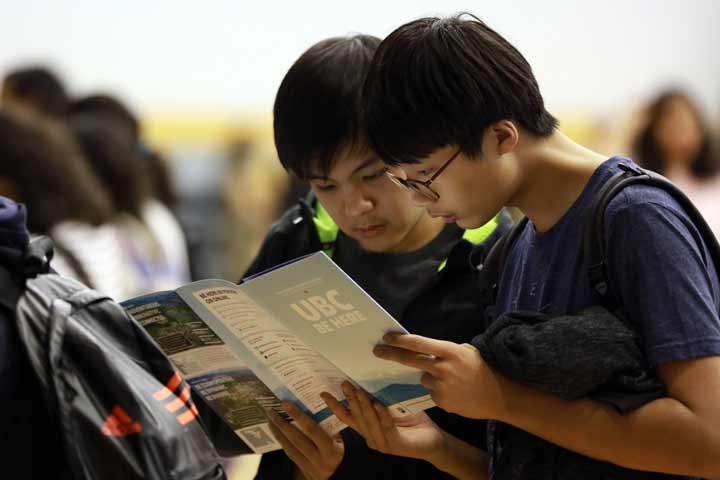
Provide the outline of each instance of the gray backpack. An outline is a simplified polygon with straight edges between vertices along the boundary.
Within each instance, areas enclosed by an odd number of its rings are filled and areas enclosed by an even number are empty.
[[[52,257],[52,242],[44,236],[31,242],[22,276],[0,267],[3,286],[0,302],[13,313],[22,345],[44,395],[47,408],[59,427],[65,459],[76,479],[128,479],[207,480],[226,479],[216,452],[197,418],[198,412],[191,399],[189,387],[151,337],[116,303],[106,296],[79,283],[53,273],[48,266]]]

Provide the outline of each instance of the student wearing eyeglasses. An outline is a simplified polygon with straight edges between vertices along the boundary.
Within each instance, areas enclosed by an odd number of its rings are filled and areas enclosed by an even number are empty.
[[[478,265],[487,249],[511,224],[507,213],[494,215],[476,229],[464,229],[433,216],[414,204],[406,191],[396,187],[383,162],[367,145],[360,104],[362,83],[380,39],[363,34],[325,39],[309,48],[290,68],[279,87],[274,106],[274,136],[280,162],[292,174],[310,183],[311,194],[289,210],[273,225],[246,276],[308,253],[323,250],[346,272],[408,330],[425,336],[465,343],[484,328],[484,305],[477,297]],[[332,439],[298,409],[289,404],[283,405],[297,424],[291,424],[276,415],[270,414],[272,429],[285,450],[263,455],[257,478],[274,480],[293,479],[300,473],[309,479],[343,479],[452,478],[425,461],[383,454],[368,448],[364,439],[349,428]],[[467,443],[469,449],[483,448],[485,424],[432,408],[427,418]]]
[[[589,394],[570,399],[500,373],[481,356],[482,340],[469,345],[410,335],[389,335],[375,353],[380,357],[425,370],[422,381],[440,408],[471,418],[488,420],[488,454],[469,449],[426,422],[396,424],[385,409],[349,386],[350,410],[327,398],[337,416],[363,434],[373,448],[389,453],[422,458],[460,478],[487,478],[507,480],[720,478],[720,286],[712,252],[714,244],[679,201],[668,192],[647,184],[632,184],[611,199],[603,216],[605,260],[602,266],[609,282],[594,289],[582,244],[595,200],[608,180],[629,171],[644,174],[630,158],[607,157],[574,142],[558,129],[557,120],[547,111],[530,65],[508,41],[473,15],[464,14],[443,18],[425,17],[397,28],[380,44],[368,72],[363,101],[369,144],[383,159],[397,183],[411,190],[412,198],[428,212],[469,230],[486,222],[503,206],[515,206],[527,216],[507,250],[489,329],[513,313],[534,318],[576,318],[589,308],[610,304],[632,335],[633,359],[664,387],[664,392],[625,409],[609,397],[602,399]],[[586,354],[585,345],[566,342],[548,353],[572,359]],[[548,347],[530,338],[522,351],[537,353]],[[577,373],[568,367],[556,374],[563,378]],[[600,357],[595,364],[598,371],[609,358]],[[636,384],[628,384],[624,392],[631,395]],[[430,441],[416,442],[420,432]],[[608,284],[613,297],[604,297]]]

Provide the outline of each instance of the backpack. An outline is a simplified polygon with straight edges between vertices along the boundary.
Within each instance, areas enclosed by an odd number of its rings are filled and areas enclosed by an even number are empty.
[[[48,411],[60,430],[65,460],[76,479],[192,479],[213,480],[226,478],[218,457],[197,417],[197,410],[190,397],[190,389],[152,338],[116,303],[106,296],[71,279],[61,277],[50,270],[49,263],[52,257],[52,242],[45,236],[30,242],[23,272],[19,276],[4,267],[0,268],[2,291],[0,301],[15,319],[21,343],[41,388]]]
[[[610,177],[597,193],[591,214],[587,223],[583,240],[583,254],[589,261],[588,276],[593,289],[598,292],[603,300],[603,305],[611,311],[618,311],[620,303],[617,293],[612,290],[606,269],[605,254],[605,212],[611,200],[621,191],[630,185],[643,184],[662,189],[671,195],[681,206],[699,232],[712,258],[716,271],[720,274],[720,246],[716,237],[702,216],[686,195],[671,181],[659,174],[634,165],[617,164],[622,171]],[[516,225],[498,240],[488,253],[481,268],[484,272],[480,290],[487,307],[485,322],[489,322],[492,318],[502,271],[510,248],[527,224],[527,217],[523,217]]]

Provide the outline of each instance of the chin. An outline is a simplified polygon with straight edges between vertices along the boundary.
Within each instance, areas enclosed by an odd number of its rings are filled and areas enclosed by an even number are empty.
[[[390,248],[390,244],[387,242],[379,241],[365,241],[359,242],[363,250],[374,253],[386,253]]]
[[[481,222],[481,224],[477,224],[477,222],[475,222],[466,218],[459,218],[461,219],[456,219],[456,222],[455,222],[457,226],[466,230],[477,228],[483,225]]]
[[[456,224],[460,227],[466,230],[469,230],[481,227],[491,221],[497,215],[493,214],[486,218],[483,216],[465,217],[457,219]]]
[[[357,241],[360,247],[364,250],[375,253],[383,253],[387,251],[390,247],[390,242],[386,239],[377,238],[375,239],[360,239],[356,238],[355,240]]]

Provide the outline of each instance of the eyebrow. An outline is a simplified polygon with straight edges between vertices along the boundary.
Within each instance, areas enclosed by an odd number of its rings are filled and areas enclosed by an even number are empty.
[[[362,162],[351,172],[351,176],[356,174],[360,171],[380,161],[376,155],[371,155]],[[307,181],[317,180],[326,181],[335,181],[331,178],[326,176],[316,174],[312,174],[307,177]]]
[[[375,155],[371,155],[366,159],[357,167],[354,169],[351,175],[353,175],[366,168],[378,162],[379,162],[379,158]]]

